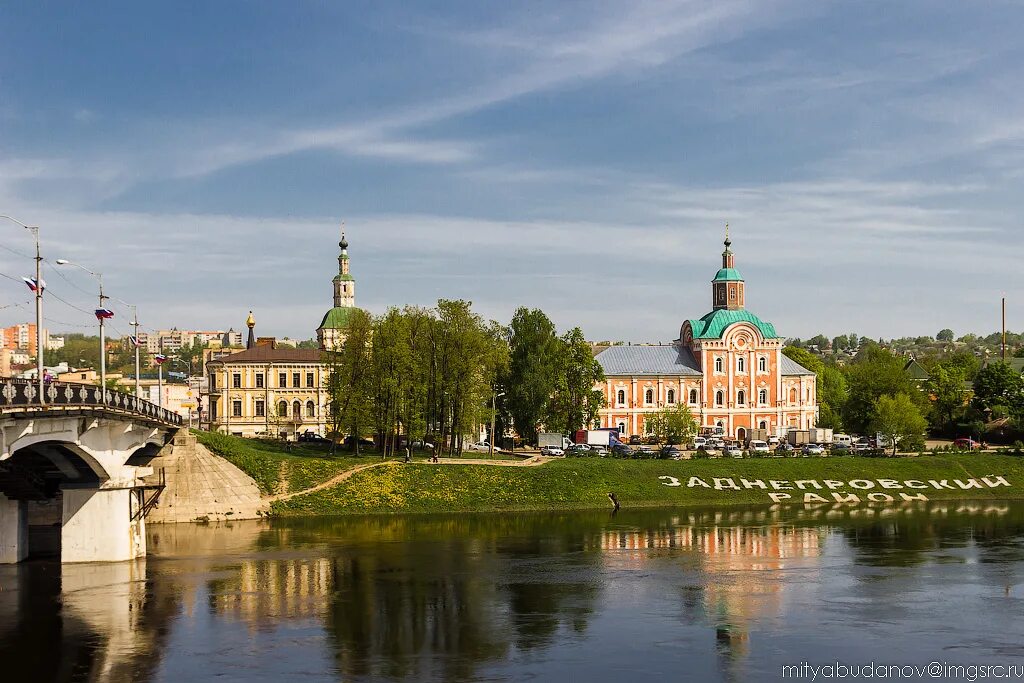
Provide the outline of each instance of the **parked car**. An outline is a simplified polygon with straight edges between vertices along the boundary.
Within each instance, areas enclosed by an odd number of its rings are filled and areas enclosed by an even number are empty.
[[[643,443],[643,437],[639,435],[631,435],[628,440],[628,445],[638,445]]]
[[[954,446],[959,449],[968,450],[977,450],[981,449],[981,444],[971,438],[959,438],[954,441]]]
[[[766,441],[753,440],[750,442],[749,449],[750,451],[756,453],[765,453],[765,454],[770,452],[769,445]]]
[[[565,451],[561,448],[557,446],[545,446],[540,449],[540,455],[556,457],[560,457],[565,455]]]
[[[633,456],[633,451],[625,444],[620,443],[612,446],[611,453],[615,456],[621,458],[628,458]]]
[[[842,442],[837,442],[832,444],[832,453],[838,455],[844,455],[848,454],[853,451],[853,447],[850,443]]]
[[[655,435],[651,435],[645,438],[645,443],[648,445],[659,445],[659,437]]]
[[[305,443],[326,444],[330,444],[332,441],[317,434],[312,432],[305,432],[298,435],[297,441]]]
[[[416,440],[411,443],[411,447],[414,449],[427,450],[434,450],[434,444],[423,440]]]
[[[723,454],[725,457],[742,458],[743,456],[743,449],[737,445],[733,444],[728,446],[723,450]]]
[[[778,445],[781,441],[778,436],[772,435],[767,438],[767,443],[770,447],[774,447]]]
[[[652,458],[656,457],[656,450],[652,447],[648,445],[643,445],[636,449],[635,453],[637,457],[642,458]]]
[[[566,457],[587,457],[591,455],[591,448],[585,444],[573,444],[564,449]]]
[[[808,444],[803,447],[802,451],[803,455],[808,456],[821,456],[825,454],[825,449],[821,445],[815,444]]]
[[[608,457],[608,450],[604,446],[598,445],[591,445],[590,450],[592,455],[598,457]]]
[[[861,441],[853,443],[852,450],[855,452],[866,452],[871,450],[870,444],[866,442],[859,442]]]
[[[660,451],[660,457],[663,459],[669,459],[678,460],[683,458],[683,452],[679,447],[674,445],[666,445]]]
[[[490,447],[489,443],[485,441],[485,442],[476,443],[472,443],[464,446],[463,450],[473,452],[490,452]],[[495,452],[497,452],[501,449],[495,448]]]
[[[788,455],[795,450],[794,446],[787,442],[782,442],[776,447],[775,452],[778,454],[783,456]]]

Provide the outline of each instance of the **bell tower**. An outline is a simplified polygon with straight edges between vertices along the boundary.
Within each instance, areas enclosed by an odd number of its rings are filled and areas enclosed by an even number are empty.
[[[344,225],[342,225],[341,239],[339,245],[341,251],[338,258],[339,266],[339,274],[333,279],[334,293],[334,307],[355,307],[355,281],[350,272],[349,256],[347,252],[348,244],[344,231]]]
[[[729,226],[727,222],[724,244],[725,249],[722,255],[722,267],[718,272],[712,282],[713,296],[713,310],[742,310],[745,305],[745,282],[735,266],[735,256],[731,249],[731,240],[729,236]]]

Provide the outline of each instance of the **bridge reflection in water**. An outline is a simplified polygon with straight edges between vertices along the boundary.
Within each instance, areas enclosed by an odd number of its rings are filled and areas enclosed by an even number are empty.
[[[883,628],[863,603],[895,609],[906,596],[905,582],[926,581],[949,598],[965,580],[1003,593],[1024,578],[1024,505],[996,504],[967,509],[949,505],[891,511],[753,512],[637,512],[610,517],[603,513],[327,519],[199,525],[161,525],[150,530],[150,560],[108,565],[64,565],[32,562],[0,569],[0,656],[14,664],[15,680],[62,681],[169,681],[210,679],[287,680],[300,672],[315,680],[468,680],[577,677],[593,680],[621,680],[624,671],[669,676],[682,662],[694,680],[749,680],[793,619],[815,614],[825,586],[851,602],[839,613],[857,618],[856,629]],[[950,552],[970,553],[954,575],[936,575],[950,560],[935,561]],[[986,635],[994,648],[1021,635],[1003,626]],[[879,570],[909,572],[889,581],[872,580]],[[819,614],[818,629],[843,620]],[[998,625],[1000,605],[989,615]],[[930,620],[909,631],[927,630]]]

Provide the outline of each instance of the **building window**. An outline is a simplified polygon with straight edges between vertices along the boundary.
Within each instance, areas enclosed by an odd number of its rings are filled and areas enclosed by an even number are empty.
[[[308,372],[306,375],[306,384],[307,388],[312,388],[315,386],[314,373]]]
[[[209,376],[209,388],[212,390],[217,388],[216,374],[212,373]]]
[[[768,403],[768,393],[766,389],[759,389],[758,399],[759,403],[763,405]]]
[[[264,373],[256,373],[255,378],[255,388],[264,388]]]
[[[763,357],[760,357],[758,363],[759,361],[759,370],[762,374],[767,372],[767,358]]]
[[[617,405],[621,407],[625,405],[625,391],[620,389],[617,393]]]
[[[695,405],[697,404],[698,400],[698,393],[696,389],[691,389],[689,393],[689,403]]]
[[[293,386],[297,388],[301,386],[301,373],[296,372],[292,374]]]
[[[310,418],[315,417],[316,412],[315,405],[313,401],[307,401],[306,406],[306,416]]]
[[[217,415],[218,403],[218,399],[215,397],[210,397],[210,406],[211,416],[216,417]]]
[[[654,403],[654,399],[653,389],[647,389],[645,393],[645,404],[649,405]]]
[[[617,426],[617,429],[620,435],[625,433],[626,426],[624,422],[619,422]]]
[[[667,392],[667,404],[675,404],[675,390],[670,388]]]
[[[745,405],[745,391],[741,390],[740,390],[737,395],[737,404],[743,406],[741,405]]]
[[[721,373],[724,369],[724,365],[722,357],[717,357],[714,364],[716,373]]]
[[[767,430],[767,422],[762,420],[759,424],[759,429],[763,430]]]
[[[287,417],[288,413],[288,402],[281,400],[278,405],[278,417]]]
[[[745,372],[745,358],[741,356],[737,360],[737,370],[741,373]]]
[[[715,402],[716,406],[724,406],[724,393],[720,390],[715,393]]]
[[[283,372],[279,372],[279,387],[283,388],[287,386],[287,373]]]
[[[798,394],[796,388],[791,388],[790,392],[790,396],[789,400],[791,404],[797,403]]]
[[[232,417],[242,417],[242,402],[239,400],[234,400],[232,403]]]
[[[237,389],[241,387],[241,373],[234,373],[232,377],[232,387]]]
[[[302,416],[302,404],[298,401],[293,401],[293,407],[292,416],[297,422]]]
[[[265,417],[265,404],[263,400],[256,400],[255,403],[255,417]]]

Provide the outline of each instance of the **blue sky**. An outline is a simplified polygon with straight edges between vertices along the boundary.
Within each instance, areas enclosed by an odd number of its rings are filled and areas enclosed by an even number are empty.
[[[340,220],[346,220],[360,305],[380,314],[390,305],[430,304],[440,297],[470,299],[481,314],[506,322],[517,305],[544,308],[562,329],[579,324],[591,340],[670,341],[684,320],[710,309],[709,281],[719,265],[724,222],[729,221],[750,307],[789,337],[851,332],[880,336],[995,330],[1001,291],[1008,293],[1011,328],[1023,318],[1024,42],[1024,8],[1014,2],[718,2],[394,3],[380,2],[9,3],[0,8],[0,211],[41,226],[46,257],[71,259],[103,272],[110,293],[136,304],[146,327],[239,328],[252,308],[262,334],[308,338],[330,303]],[[0,273],[28,275],[28,236],[10,224],[0,235]],[[0,323],[28,320],[27,295],[10,280],[1,280]],[[90,308],[88,279],[47,277],[53,292],[79,308]],[[46,306],[51,328],[74,330],[95,322],[75,308],[53,299]]]

